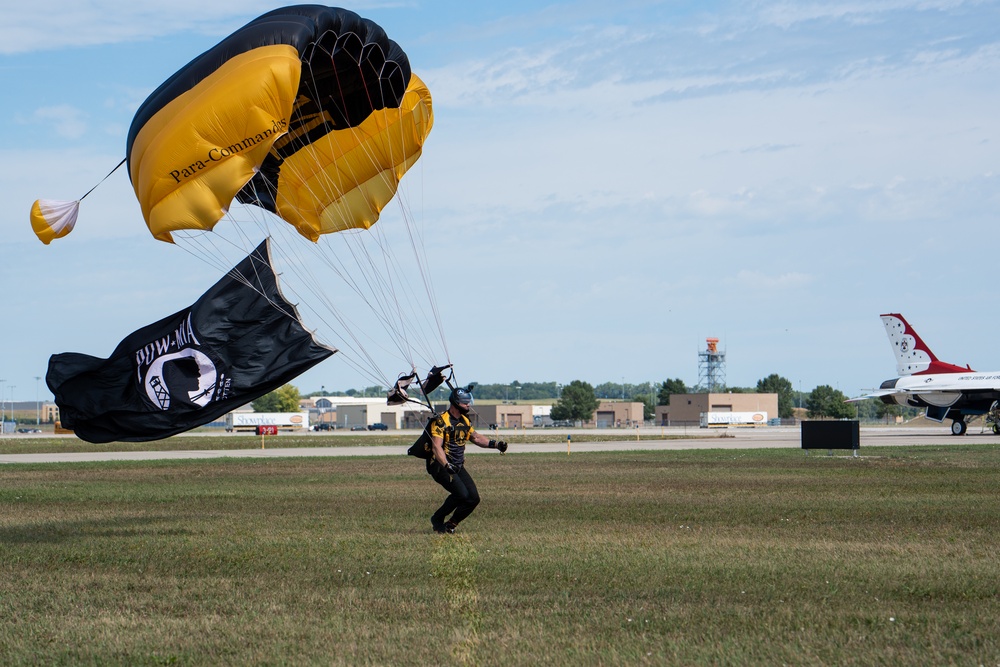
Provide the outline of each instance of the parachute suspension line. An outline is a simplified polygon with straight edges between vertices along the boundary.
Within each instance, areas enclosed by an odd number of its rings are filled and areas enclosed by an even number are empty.
[[[379,243],[383,258],[383,271],[378,271],[373,257],[362,244],[361,237],[356,238],[347,232],[335,235],[341,238],[350,250],[352,258],[363,278],[364,287],[356,280],[351,277],[355,272],[348,270],[341,262],[340,269],[331,262],[328,264],[358,295],[363,297],[370,309],[377,314],[386,329],[396,335],[398,343],[409,346],[410,338],[407,334],[413,334],[402,313],[403,308],[397,286],[409,288],[409,280],[393,280],[392,275],[399,275],[393,266],[402,266],[397,262],[393,265],[393,256],[386,242]],[[394,306],[395,318],[389,318],[389,308],[384,295],[391,295]],[[400,348],[401,354],[413,365],[412,353]],[[376,226],[369,233],[377,239],[381,238],[378,234],[382,227]],[[377,167],[378,163],[370,152],[366,152],[369,162]],[[310,144],[299,150],[310,150],[318,154],[314,145]],[[360,137],[360,130],[352,127],[351,132]],[[326,259],[339,257],[336,253],[325,255]],[[322,182],[312,179],[311,184],[323,186]],[[347,185],[358,186],[358,182],[342,184],[345,190]],[[362,150],[365,150],[363,141],[359,141]],[[342,172],[337,175],[342,178],[346,175]],[[332,193],[327,193],[330,199],[334,198]],[[286,162],[284,168],[290,168]]]
[[[395,191],[400,213],[409,239],[414,261],[424,286],[424,292],[436,326],[440,342],[447,358],[448,351],[434,291],[427,268],[428,264],[422,235],[415,228],[415,222],[413,218],[406,194],[402,187],[401,179],[397,177],[395,181]],[[394,127],[399,134],[399,146],[404,145],[404,123],[390,123],[388,109],[382,108],[382,113],[387,131]],[[425,338],[424,346],[425,350],[430,350],[430,346]],[[393,150],[393,142],[389,141],[388,146],[389,150]],[[393,158],[389,161],[395,165],[397,159]],[[421,312],[425,317],[427,313]],[[441,361],[437,359],[432,361]]]
[[[324,305],[325,313],[315,306],[313,300],[303,299],[299,289],[287,282],[283,282],[283,290],[295,295],[300,302],[299,306],[308,310],[325,326],[324,333],[333,334],[342,341],[335,345],[345,361],[356,371],[376,384],[387,386],[388,382],[387,378],[371,373],[371,369],[378,368],[362,341],[355,333],[361,329],[352,324],[336,307],[322,288],[321,282],[313,272],[308,269],[309,263],[304,260],[299,250],[303,243],[314,247],[313,243],[303,238],[287,224],[275,218],[271,236],[283,237],[282,241],[272,246],[272,250],[278,253],[283,261],[282,268],[288,270],[295,275],[305,290],[312,295],[315,302]],[[340,324],[339,329],[331,323],[326,311]],[[262,213],[267,221],[273,218],[270,213]],[[357,353],[361,359],[355,359],[351,353]],[[246,211],[254,210],[247,206]]]
[[[208,234],[197,232],[192,233],[185,230],[181,230],[173,233],[174,244],[183,251],[202,262],[221,271],[225,271],[230,267],[225,260],[218,255],[207,251],[208,245],[214,245]]]
[[[399,178],[393,173],[395,190],[401,215],[409,237],[414,259],[424,285],[424,291],[433,316],[442,348],[448,357],[447,345],[432,284],[426,268],[427,264],[426,253],[421,235],[415,231],[415,225]],[[387,133],[394,128],[399,134],[399,146],[404,145],[404,123],[400,122],[393,123],[388,109],[384,107],[381,111]],[[389,141],[386,146],[391,152],[394,146],[393,142]],[[390,156],[390,164],[396,164],[397,160],[394,156]],[[430,349],[425,338],[425,350]],[[426,313],[421,309],[420,314],[426,318]],[[408,285],[408,281],[403,280],[401,284]],[[369,159],[375,162],[374,157],[369,155]],[[371,98],[370,92],[366,90],[366,94]],[[398,306],[398,298],[393,291],[394,296],[397,300]]]
[[[333,251],[323,252],[321,247],[317,247],[315,253],[318,257],[320,262],[324,264],[332,271],[363,301],[382,324],[384,328],[398,336],[399,332],[385,314],[384,307],[378,299],[379,288],[383,285],[373,273],[374,260],[365,251],[363,246],[356,247],[346,241],[352,235],[348,232],[344,232],[338,235],[344,241],[358,271],[351,271],[343,263],[338,253]],[[323,237],[317,243],[322,244],[334,242]],[[355,273],[361,273],[362,282],[355,278]]]
[[[212,267],[218,268],[266,299],[270,305],[283,314],[292,318],[296,318],[295,312],[290,312],[281,304],[274,302],[267,294],[257,287],[260,283],[259,274],[255,272],[256,281],[233,271],[233,264],[224,259],[221,253],[214,254],[203,251],[209,246],[216,246],[216,240],[223,237],[215,234],[203,232],[195,234],[188,234],[181,230],[175,233],[183,243],[174,243],[190,255]],[[245,254],[249,254],[250,250],[240,249]]]
[[[352,256],[356,265],[361,270],[369,291],[365,292],[354,279],[346,280],[358,295],[369,293],[377,297],[382,290],[391,289],[393,281],[377,280],[379,274],[373,269],[376,265],[367,252],[362,253],[363,248],[351,248]],[[399,338],[404,328],[398,326],[394,327],[389,323],[384,303],[379,303],[380,317],[384,325]],[[332,188],[324,188],[324,194],[329,201],[335,197]],[[353,274],[345,268],[337,271],[342,279]],[[318,155],[313,144],[309,144],[302,149],[309,150]],[[323,187],[323,182],[315,179],[310,179],[310,185],[315,184]],[[377,163],[369,153],[368,159],[373,166],[378,167]],[[317,100],[322,98],[316,91],[312,91],[313,97]],[[371,299],[366,298],[367,305],[374,310]],[[378,282],[381,289],[376,290],[372,283]],[[362,184],[355,182],[350,184],[353,188]],[[364,271],[366,266],[373,267],[372,271]],[[364,255],[366,261],[362,262],[359,258]],[[341,172],[337,175],[343,178],[345,174]],[[348,189],[342,186],[341,191]],[[344,220],[345,226],[348,221]],[[340,86],[338,77],[338,88]]]
[[[304,305],[330,332],[343,340],[345,344],[337,345],[341,352],[348,351],[344,358],[348,360],[355,369],[365,376],[379,384],[387,385],[387,378],[374,375],[370,369],[377,369],[377,365],[361,340],[355,333],[359,328],[353,325],[334,305],[329,299],[323,290],[317,289],[315,281],[309,280],[313,277],[308,271],[302,272],[300,267],[291,267],[292,272],[301,280],[306,291],[313,296],[317,303],[324,306],[326,310],[321,310],[309,300],[302,299],[298,289],[291,287],[290,291],[297,296]],[[329,319],[331,315],[340,326],[335,328]],[[355,360],[352,354],[357,354],[361,359]],[[361,363],[364,359],[368,363]],[[290,267],[293,262],[289,261]]]
[[[376,230],[375,238],[380,239],[387,271],[393,271],[398,277],[392,281],[390,294],[393,298],[397,315],[400,319],[400,325],[407,328],[408,335],[405,340],[415,354],[421,349],[420,355],[429,363],[440,363],[440,354],[433,354],[434,346],[430,345],[430,340],[427,334],[429,321],[428,308],[421,304],[428,303],[428,298],[421,299],[417,297],[412,280],[402,273],[404,267],[411,263],[405,263],[395,255],[385,238],[385,227]],[[421,264],[416,256],[419,273],[424,273],[424,268]],[[405,327],[407,322],[413,323],[410,327]]]
[[[226,216],[228,223],[222,227],[217,226],[212,232],[175,231],[179,247],[201,261],[222,271],[228,271],[236,262],[225,258],[235,250],[243,256],[251,252],[260,241],[249,237],[245,220],[238,219],[231,211]],[[292,237],[292,243],[272,244],[271,250],[281,256],[283,249],[294,248],[294,242],[305,242],[298,234],[290,232],[288,224],[276,224],[272,230],[267,224],[270,214],[264,213],[264,219],[249,214],[249,219],[263,236],[274,238],[274,232]],[[360,349],[365,354],[361,341],[355,338],[355,345],[347,347],[342,344],[335,345],[342,356],[354,369],[377,384],[384,379],[373,376],[367,372],[364,364],[359,363],[345,353],[345,349],[355,350]],[[288,262],[289,266],[303,282],[309,278],[308,271],[294,271],[304,265],[300,263]],[[299,298],[298,291],[283,281],[281,291],[292,294]],[[238,276],[240,280],[260,293],[246,277]],[[290,313],[272,302],[285,315],[295,317],[295,313]],[[312,289],[318,298],[325,298],[323,291]],[[247,206],[239,210],[249,212],[255,210]],[[238,238],[234,239],[221,232],[229,232]],[[351,327],[345,325],[346,330],[353,331]],[[331,312],[336,312],[331,303]],[[326,324],[325,318],[319,318]],[[307,306],[312,313],[313,308]]]
[[[374,241],[381,248],[384,273],[387,278],[382,281],[385,286],[385,293],[392,297],[393,310],[400,333],[400,343],[406,346],[406,357],[411,367],[415,366],[413,358],[414,346],[411,336],[422,334],[420,328],[407,326],[407,322],[414,321],[404,313],[403,301],[400,296],[398,289],[409,290],[409,282],[400,272],[403,265],[395,256],[385,235],[385,229],[381,226],[376,226],[369,230]]]
[[[227,227],[242,240],[239,244],[216,228],[211,231],[193,230],[179,230],[173,233],[176,245],[207,264],[226,270],[236,262],[230,261],[230,253],[225,252],[227,248],[231,251],[235,250],[241,255],[237,261],[254,249],[260,241],[249,238],[243,225],[236,224],[236,219],[227,212],[225,217],[230,223]],[[267,229],[258,224],[258,228],[264,236],[270,236]]]
[[[355,351],[366,360],[369,367],[377,370],[378,366],[357,333],[362,329],[353,324],[336,306],[323,288],[322,283],[313,272],[308,269],[308,262],[302,260],[301,256],[297,251],[300,243],[313,243],[297,237],[282,247],[290,253],[295,250],[294,261],[290,259],[288,263],[290,267],[299,277],[303,285],[313,296],[315,303],[323,305],[326,310],[339,324],[339,329],[331,326],[327,316],[311,305],[312,301],[307,302],[310,310],[331,329],[352,342],[347,348]],[[384,386],[388,386],[388,379],[381,374],[376,379],[381,381]],[[321,258],[323,253],[316,252]],[[369,371],[365,375],[372,376]]]
[[[387,379],[360,339],[358,333],[363,333],[363,329],[344,316],[328,296],[320,281],[307,268],[307,263],[300,260],[297,267],[307,269],[299,275],[304,284],[314,296],[315,301],[308,302],[311,311],[320,319],[328,324],[326,316],[310,306],[314,302],[323,306],[340,324],[340,334],[354,341],[349,349],[358,351],[367,359],[369,366],[379,372],[383,386],[391,386]],[[318,259],[318,263],[324,265],[338,275],[339,279],[351,288],[357,296],[368,304],[370,312],[377,317],[381,317],[379,310],[371,301],[371,297],[353,277],[351,272],[342,264],[338,252],[324,252],[321,247],[293,234],[295,243],[306,243]],[[358,263],[358,269],[367,275],[370,273],[362,263]],[[283,248],[299,247],[289,243]],[[320,239],[321,243],[330,240],[324,237]],[[383,321],[383,328],[389,329]],[[339,238],[346,235],[338,234]],[[393,338],[394,343],[399,342]]]
[[[391,295],[397,326],[396,333],[401,344],[408,349],[400,350],[413,368],[414,365],[412,345],[406,335],[407,331],[406,320],[403,315],[400,298],[395,285],[406,286],[408,281],[402,280],[395,280],[390,278],[381,281],[381,285],[387,294]],[[385,237],[380,234],[382,227],[376,227],[377,231],[373,234],[382,252],[382,259],[385,276],[391,276],[397,273],[393,267],[401,266],[391,252],[390,247]],[[370,164],[378,171],[379,163],[371,152],[367,150],[367,143],[359,140],[357,144],[365,150]],[[364,91],[369,108],[375,108],[371,93],[367,86],[367,79],[361,75],[360,80],[365,84]],[[335,72],[338,90],[343,91],[339,75]],[[383,105],[382,114],[384,120],[388,121],[388,113]],[[361,132],[356,128],[351,128],[351,133],[357,137]],[[393,186],[394,191],[398,190],[399,180],[395,179]],[[390,155],[389,164],[396,164],[394,157]],[[391,152],[393,142],[388,142],[387,146]],[[392,125],[388,122],[384,122],[387,129]],[[390,266],[389,259],[394,261]],[[396,173],[392,172],[394,179]],[[384,174],[387,170],[380,172]]]
[[[357,249],[352,249],[352,255],[359,268],[363,268],[358,258],[363,255],[366,261],[365,265],[371,267],[371,272],[362,274],[365,278],[372,295],[378,298],[379,304],[379,316],[384,325],[394,336],[400,347],[400,354],[413,366],[412,352],[406,334],[408,328],[402,314],[399,297],[395,288],[397,284],[405,286],[405,281],[395,280],[393,267],[388,263],[391,256],[383,236],[380,240],[378,233],[382,227],[375,227],[375,232],[368,230],[381,250],[383,271],[379,272],[371,255],[365,247],[359,242]],[[380,164],[368,149],[364,140],[357,140],[357,146],[362,149],[370,164],[377,173],[381,170]],[[394,317],[390,316],[389,298],[379,299],[380,295],[389,295],[394,305]],[[336,84],[343,98],[343,89],[338,72],[334,69]],[[349,132],[358,139],[365,139],[358,128],[352,127]],[[370,92],[365,87],[364,91],[369,107],[374,108]],[[350,184],[352,188],[362,186],[360,182],[356,181]],[[378,290],[373,287],[374,283],[378,283]],[[361,75],[360,80],[366,80]]]
[[[124,164],[126,163],[127,157],[121,160],[116,167],[115,167],[103,178],[95,185],[82,196],[80,197],[78,201],[81,201],[85,198],[92,192]]]
[[[395,191],[401,215],[408,234],[416,266],[421,276],[427,301],[430,307],[441,345],[450,364],[450,357],[435,294],[430,276],[426,269],[428,265],[423,237],[416,229],[409,205],[401,184],[401,179],[393,172]],[[381,110],[386,131],[390,131],[394,126],[400,137],[399,145],[404,146],[404,126],[402,122],[395,123],[391,122],[388,109],[384,106]],[[394,144],[389,140],[387,147],[391,152]],[[365,92],[370,102],[371,95],[366,86]],[[374,164],[375,158],[369,154],[369,158]],[[396,159],[392,158],[389,163],[396,164]],[[431,349],[425,345],[425,349]]]
[[[409,208],[403,204],[404,193],[397,191],[397,195],[400,199],[400,209],[407,231],[415,258],[415,263],[419,271],[437,330],[439,339],[446,356],[447,363],[451,363],[447,342],[431,277],[427,269],[426,248],[422,234],[416,228],[414,222],[409,214]]]

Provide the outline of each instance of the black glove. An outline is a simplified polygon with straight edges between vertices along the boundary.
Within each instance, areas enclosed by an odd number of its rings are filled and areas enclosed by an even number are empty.
[[[508,443],[504,441],[499,441],[496,443],[496,447],[502,455],[507,451],[508,447]]]
[[[450,474],[456,474],[460,468],[454,464],[448,461],[444,467],[446,471]]]

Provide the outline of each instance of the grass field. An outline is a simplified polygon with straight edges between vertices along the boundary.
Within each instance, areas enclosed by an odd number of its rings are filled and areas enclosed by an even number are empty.
[[[805,456],[799,449],[667,451],[477,456],[470,465],[485,501],[454,537],[432,534],[428,517],[444,496],[414,458],[384,457],[11,465],[0,467],[0,665],[304,665],[618,665],[874,665],[1000,665],[1000,446],[974,446],[865,448],[864,457]]]
[[[183,435],[147,442],[128,442],[90,443],[74,437],[56,437],[32,436],[0,437],[0,454],[22,454],[41,453],[161,451],[191,450],[195,451],[255,449],[261,447],[262,437],[249,434],[207,434],[197,436]],[[410,446],[419,435],[419,429],[397,433],[369,432],[358,435],[350,432],[305,435],[283,434],[277,437],[267,437],[263,443],[269,448],[300,448],[366,446]],[[567,433],[540,429],[531,429],[497,436],[514,444],[535,443],[566,443]],[[576,433],[576,437],[583,437],[589,442],[628,442],[638,440],[636,435],[624,429],[610,429],[604,432],[591,430]],[[653,433],[638,436],[641,440],[668,440],[687,439],[694,436],[667,436]]]

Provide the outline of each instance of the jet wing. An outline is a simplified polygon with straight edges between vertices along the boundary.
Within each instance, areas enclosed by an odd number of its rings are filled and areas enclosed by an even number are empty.
[[[850,398],[845,401],[849,403],[862,401],[875,398],[880,398],[884,396],[899,394],[913,393],[911,390],[892,388],[890,389],[884,389],[874,390],[870,393],[865,394],[857,397]]]

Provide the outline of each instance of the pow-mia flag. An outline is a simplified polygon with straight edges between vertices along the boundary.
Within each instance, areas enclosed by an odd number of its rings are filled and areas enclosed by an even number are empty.
[[[203,425],[275,389],[332,355],[336,350],[318,343],[302,324],[295,308],[282,297],[271,264],[268,244],[266,240],[190,307],[136,331],[123,340],[107,360],[75,352],[52,355],[45,379],[60,410],[61,424],[86,441],[97,443],[116,441],[146,441],[164,438]]]

